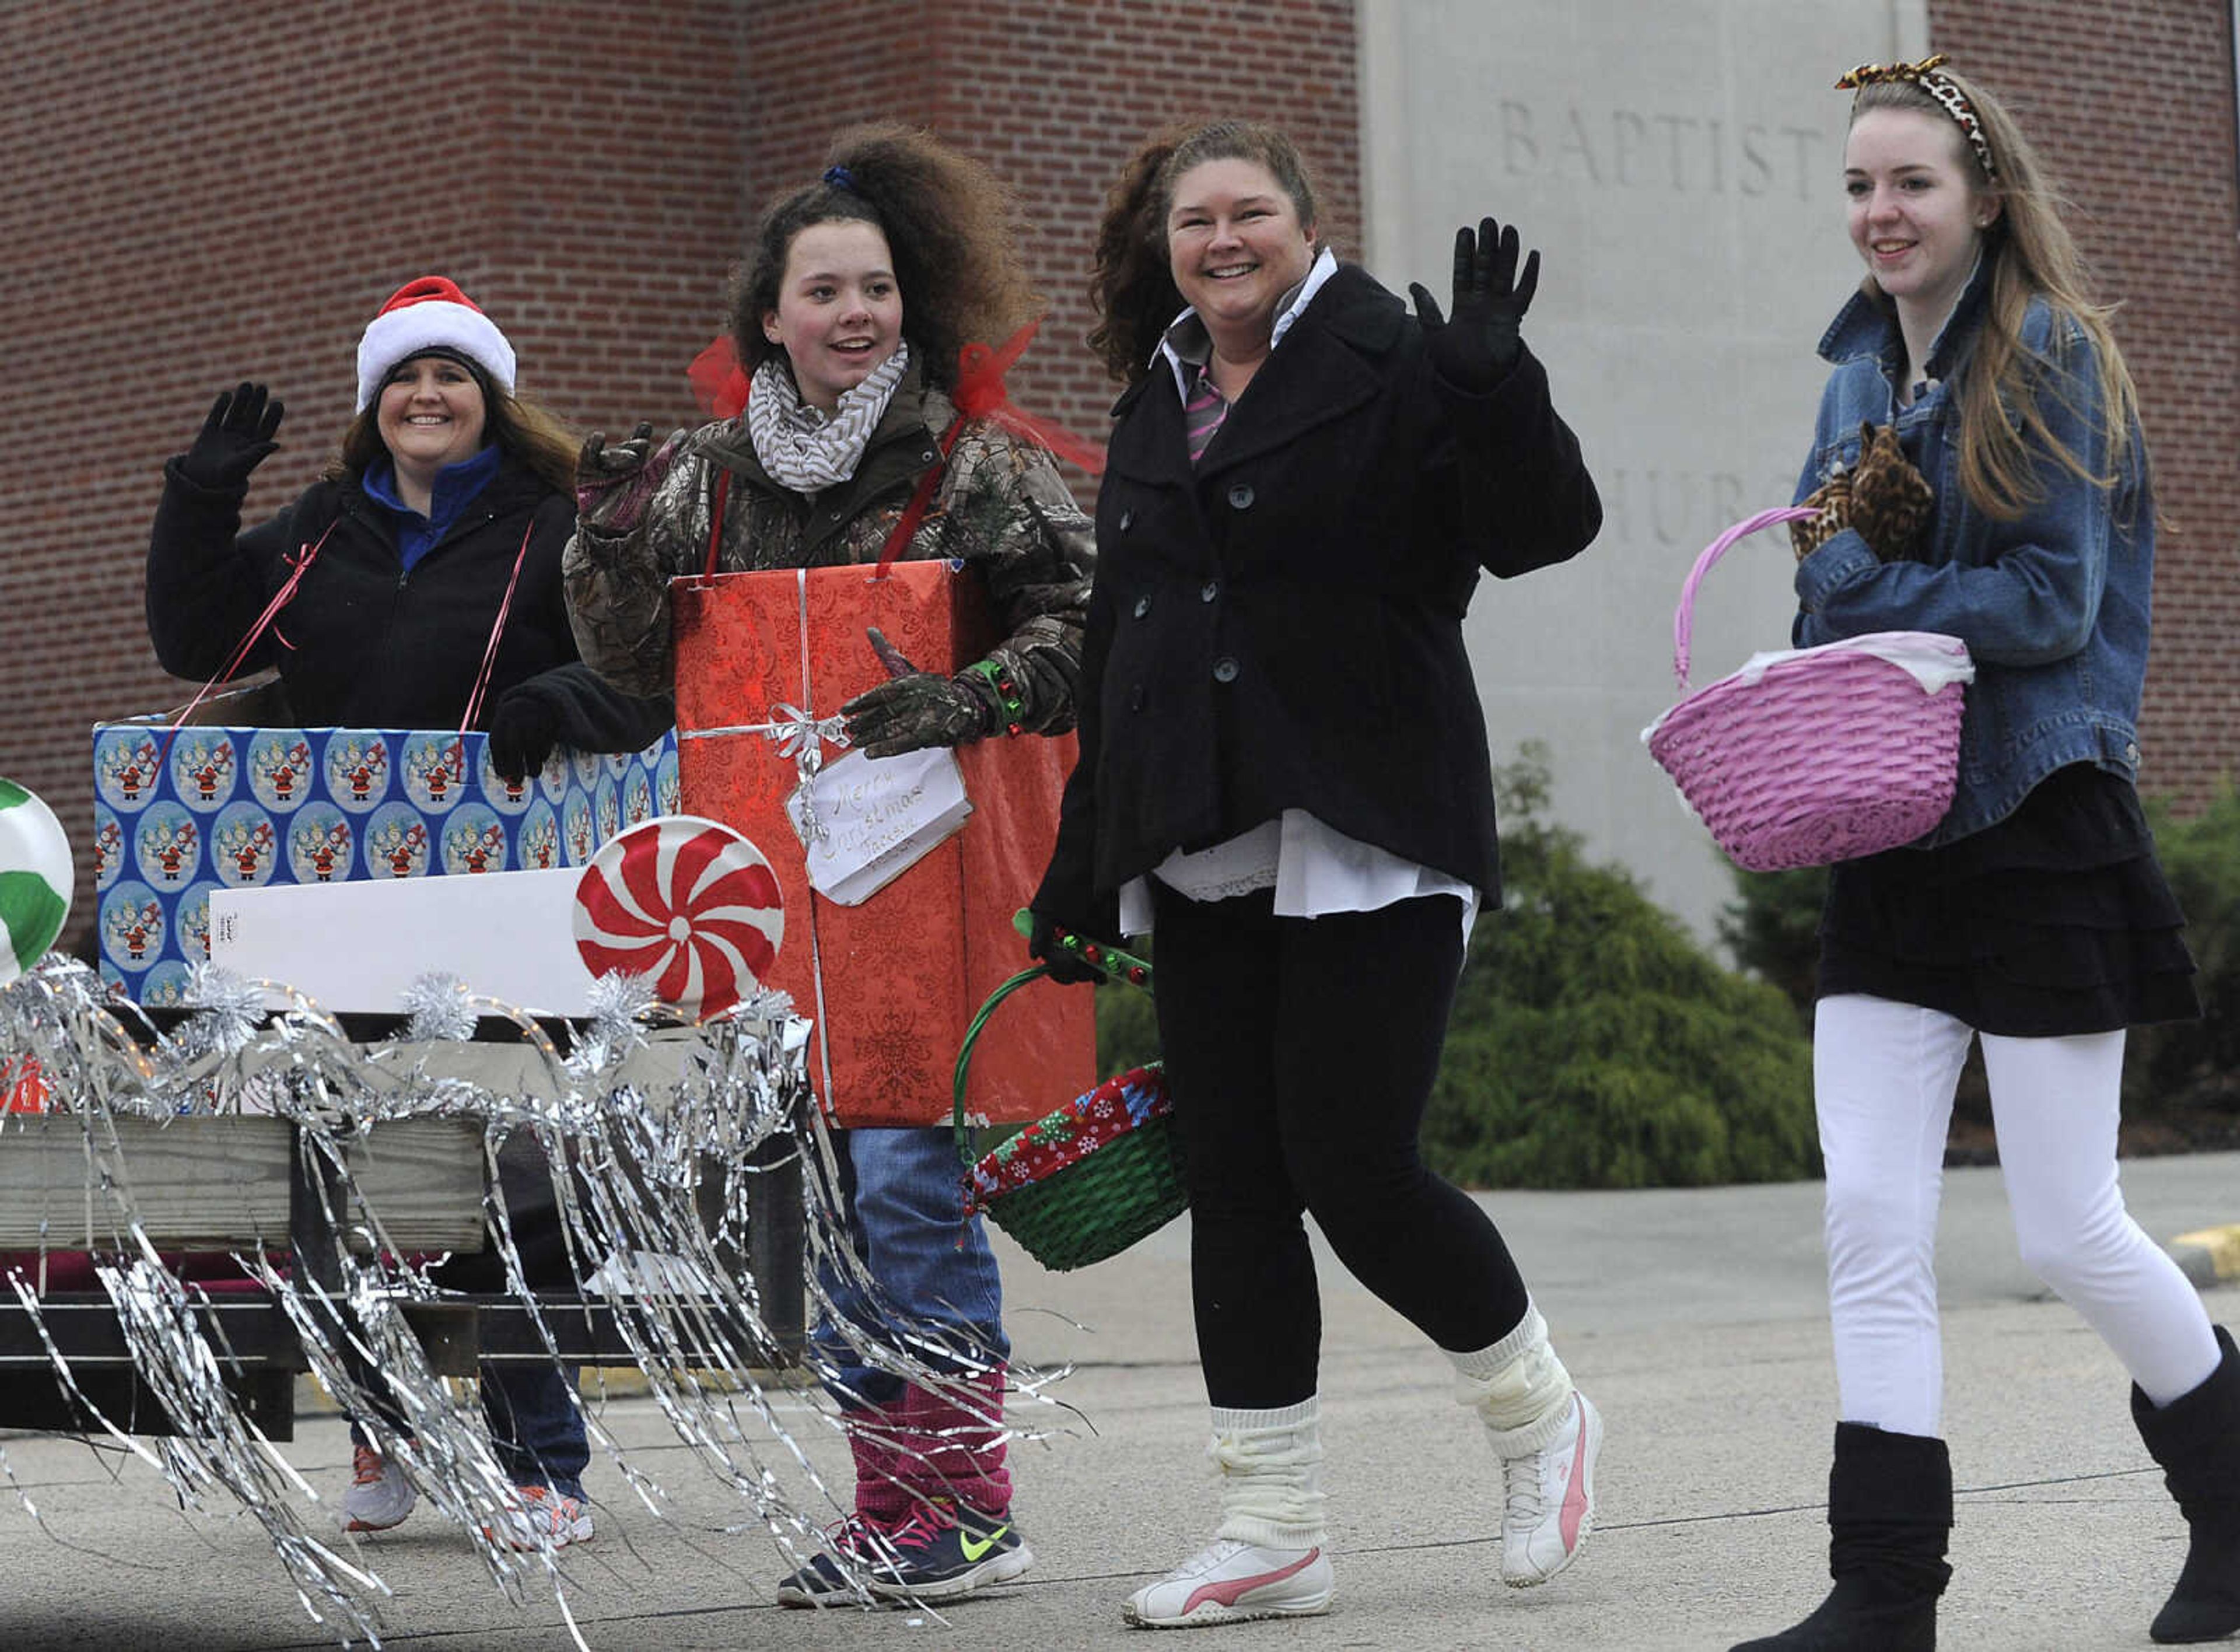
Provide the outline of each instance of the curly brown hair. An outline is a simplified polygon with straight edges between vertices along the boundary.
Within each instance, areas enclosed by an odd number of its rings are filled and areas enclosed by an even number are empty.
[[[496,443],[505,455],[559,491],[572,493],[580,441],[562,420],[537,403],[507,391],[470,364],[470,369],[484,396],[486,444]],[[378,395],[351,420],[323,474],[330,479],[361,482],[367,467],[388,452],[378,429]]]
[[[945,390],[955,383],[959,350],[969,342],[998,342],[1034,314],[1040,304],[1019,260],[1010,232],[1011,197],[989,170],[923,130],[892,123],[850,127],[836,136],[828,151],[823,177],[771,201],[758,223],[748,256],[734,274],[729,297],[733,338],[741,361],[750,371],[780,349],[763,336],[763,317],[776,308],[791,243],[802,230],[817,223],[860,221],[878,228],[887,243],[903,303],[903,329],[928,383]]]
[[[1145,375],[1153,343],[1185,305],[1171,276],[1166,228],[1176,182],[1192,167],[1211,160],[1242,159],[1263,166],[1290,201],[1303,226],[1311,231],[1317,223],[1317,206],[1310,175],[1295,144],[1278,129],[1244,119],[1171,125],[1150,138],[1130,158],[1109,191],[1097,238],[1090,298],[1101,319],[1087,337],[1113,379],[1130,383]]]

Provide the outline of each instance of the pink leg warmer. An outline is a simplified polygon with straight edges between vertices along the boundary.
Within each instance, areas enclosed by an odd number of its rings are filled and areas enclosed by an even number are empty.
[[[901,1429],[894,1469],[896,1477],[923,1498],[948,1497],[986,1515],[1001,1515],[1009,1510],[1012,1491],[1002,1416],[1006,1372],[1001,1368],[953,1378],[938,1392],[915,1386],[906,1389],[898,1404]]]

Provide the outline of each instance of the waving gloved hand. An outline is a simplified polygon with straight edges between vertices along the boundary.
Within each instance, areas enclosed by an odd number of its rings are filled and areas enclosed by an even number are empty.
[[[177,463],[181,475],[197,485],[215,490],[244,486],[256,466],[279,446],[274,437],[284,414],[284,403],[269,396],[265,384],[243,382],[235,390],[219,392],[200,432]]]
[[[1519,275],[1520,239],[1513,224],[1503,229],[1490,216],[1482,219],[1475,233],[1466,225],[1456,233],[1450,319],[1443,316],[1429,291],[1417,283],[1410,290],[1432,363],[1442,379],[1464,390],[1483,391],[1494,388],[1514,367],[1523,350],[1519,326],[1537,292],[1540,256],[1536,250],[1528,255]]]
[[[630,438],[610,448],[601,432],[591,433],[578,456],[575,490],[579,521],[609,532],[625,533],[636,526],[650,497],[668,472],[686,435],[677,429],[656,449],[650,422],[640,422]]]
[[[488,751],[492,767],[504,779],[518,783],[542,770],[557,743],[561,724],[560,708],[532,682],[517,684],[500,697],[492,711],[488,733]]]
[[[1099,984],[1106,979],[1105,973],[1088,963],[1060,941],[1061,927],[1043,913],[1035,911],[1028,946],[1030,956],[1043,964],[1050,980],[1059,984]]]
[[[1850,521],[1882,563],[1924,559],[1936,499],[1929,483],[1905,456],[1893,425],[1877,428],[1863,421],[1861,456],[1850,478]]]
[[[997,729],[1001,709],[993,684],[979,673],[969,670],[953,677],[919,670],[874,627],[866,635],[890,679],[852,698],[841,708],[850,743],[875,759],[930,747],[950,747],[982,738]]]

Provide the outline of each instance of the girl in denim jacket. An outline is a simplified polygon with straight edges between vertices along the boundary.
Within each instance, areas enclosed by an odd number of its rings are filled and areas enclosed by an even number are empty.
[[[2191,1528],[2191,1549],[2175,1592],[2151,1627],[2156,1641],[2204,1641],[2240,1629],[2240,1356],[2180,1271],[2125,1212],[2115,1156],[2125,1028],[2197,1015],[2190,960],[2135,790],[2137,714],[2148,646],[2155,513],[2132,383],[2032,150],[1997,102],[1937,59],[1857,70],[1837,83],[1857,90],[1844,156],[1850,233],[1869,273],[1819,347],[1833,365],[1798,497],[1820,513],[1797,528],[1799,646],[1891,629],[1957,635],[1973,654],[1955,801],[1943,821],[1917,844],[1835,867],[1824,919],[1815,1042],[1816,1101],[1826,1166],[1826,1237],[1840,1406],[1830,1494],[1833,1592],[1803,1623],[1736,1652],[1839,1652],[1932,1648],[1951,1511],[1933,1255],[1943,1149],[1956,1083],[1971,1040],[1981,1039],[2007,1188],[2023,1260],[2103,1336],[2132,1375],[2132,1416]]]

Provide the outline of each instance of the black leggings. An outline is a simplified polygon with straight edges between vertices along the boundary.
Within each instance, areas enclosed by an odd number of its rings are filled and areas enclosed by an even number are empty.
[[[1303,919],[1275,916],[1270,890],[1208,903],[1193,902],[1152,877],[1158,1028],[1187,1157],[1191,1206],[1194,1311],[1210,1402],[1222,1409],[1270,1409],[1295,1404],[1317,1392],[1320,1300],[1301,1211],[1310,1211],[1340,1260],[1369,1289],[1446,1350],[1471,1351],[1497,1342],[1523,1318],[1527,1289],[1496,1227],[1473,1201],[1423,1168],[1417,1143],[1462,962],[1460,911],[1453,896],[1423,896],[1377,910]]]

